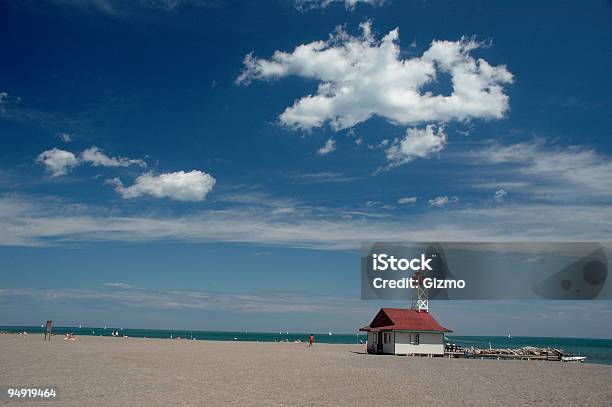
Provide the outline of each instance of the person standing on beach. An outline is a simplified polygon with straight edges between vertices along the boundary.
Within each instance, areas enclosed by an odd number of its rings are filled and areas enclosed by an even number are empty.
[[[308,339],[308,347],[313,347],[314,343],[314,336],[315,335],[311,334]]]

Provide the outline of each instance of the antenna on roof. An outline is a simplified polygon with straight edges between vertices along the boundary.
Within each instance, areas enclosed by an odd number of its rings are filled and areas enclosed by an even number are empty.
[[[420,272],[416,272],[412,280],[415,281],[417,286],[416,290],[413,290],[412,297],[412,309],[421,312],[421,311],[428,312],[428,295],[427,288],[425,288],[423,283],[424,275]]]

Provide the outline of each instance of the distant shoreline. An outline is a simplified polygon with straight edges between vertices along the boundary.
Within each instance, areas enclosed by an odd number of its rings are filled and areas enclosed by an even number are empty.
[[[184,329],[135,328],[105,327],[99,327],[83,326],[80,328],[76,326],[53,326],[53,331],[57,330],[64,332],[68,330],[77,331],[93,330],[97,333],[93,336],[108,336],[106,335],[98,335],[98,331],[109,335],[114,330],[118,330],[120,333],[124,331],[141,331],[165,333],[175,333],[179,334],[183,333],[226,334],[228,335],[233,334],[242,335],[246,334],[259,335],[296,335],[309,336],[312,332],[283,332],[245,331],[194,330]],[[586,340],[605,341],[612,341],[612,338],[608,338],[559,336],[521,336],[513,336],[510,338],[533,339]],[[17,331],[21,329],[35,331],[31,333],[43,333],[45,328],[34,325],[0,325],[0,333],[21,333]],[[506,338],[508,335],[446,335],[447,338]],[[366,337],[365,333],[342,333],[332,333],[331,336],[354,337]],[[315,332],[312,334],[318,337],[329,336],[329,334],[323,332],[319,333]],[[83,332],[78,334],[92,336],[92,334]],[[153,337],[163,339],[165,337]]]

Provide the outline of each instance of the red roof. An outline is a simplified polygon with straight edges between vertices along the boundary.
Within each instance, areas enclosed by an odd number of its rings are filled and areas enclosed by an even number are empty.
[[[453,332],[442,326],[426,311],[418,311],[411,309],[389,308],[382,308],[372,321],[370,325],[359,329],[360,331],[383,330],[425,331],[432,332]]]

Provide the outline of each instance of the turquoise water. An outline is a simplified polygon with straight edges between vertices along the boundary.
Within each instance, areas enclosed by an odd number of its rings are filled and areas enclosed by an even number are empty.
[[[447,336],[448,342],[455,343],[463,347],[488,348],[489,344],[494,348],[517,348],[525,346],[560,348],[572,355],[586,356],[588,363],[608,364],[612,365],[612,340],[602,339],[528,337],[464,336]],[[79,335],[111,336],[112,330],[118,330],[121,335],[132,337],[160,338],[165,339],[180,337],[187,339],[227,341],[259,341],[263,342],[307,340],[309,333],[292,333],[226,332],[175,330],[125,329],[110,327],[105,328],[95,327],[53,327],[53,333],[62,335],[69,332]],[[346,344],[357,344],[366,340],[366,336],[362,334],[315,334],[315,340],[319,343]],[[43,333],[44,328],[29,326],[0,326],[0,331],[15,333],[26,332],[30,334]]]
[[[106,329],[98,327],[53,327],[53,333],[62,335],[71,332],[77,335],[111,336],[113,330],[117,330],[121,336],[126,335],[130,337],[159,338],[164,338],[164,339],[180,337],[187,339],[226,341],[231,341],[235,340],[242,341],[280,342],[286,340],[292,342],[298,339],[306,342],[310,333],[288,333],[234,332],[206,331],[172,330],[135,329],[108,327]],[[364,333],[358,334],[335,334],[331,335],[314,333],[315,341],[322,343],[345,344],[357,344],[361,341],[366,342],[366,336]],[[0,326],[0,331],[15,333],[23,332],[32,333],[44,333],[44,328],[32,326]]]
[[[586,362],[601,364],[608,364],[612,365],[612,340],[606,339],[572,338],[536,337],[513,337],[509,338],[505,336],[500,337],[478,336],[447,336],[448,342],[455,343],[465,348],[471,347],[484,349],[489,348],[489,342],[493,348],[518,348],[526,346],[531,346],[543,348],[547,347],[561,349],[572,355],[579,356],[587,356]]]

